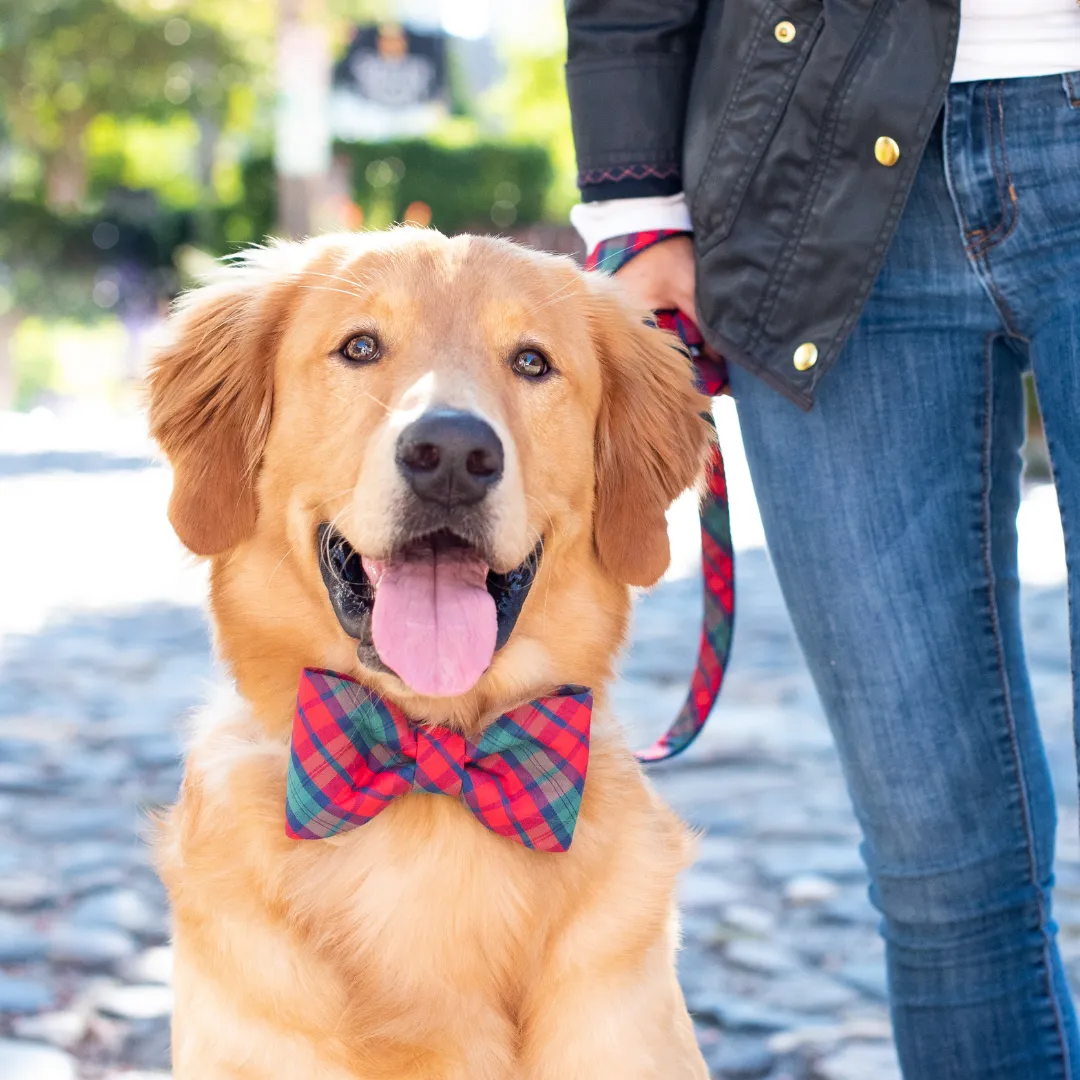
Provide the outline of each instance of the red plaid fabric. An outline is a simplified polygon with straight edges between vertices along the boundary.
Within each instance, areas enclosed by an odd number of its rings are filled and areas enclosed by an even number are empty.
[[[734,618],[734,564],[725,473],[719,444],[714,445],[708,468],[708,493],[701,506],[702,566],[704,581],[704,598],[702,626],[697,665],[692,676],[690,691],[678,716],[665,733],[648,748],[637,753],[639,761],[654,762],[670,758],[686,749],[702,730],[719,696],[730,651]],[[729,391],[725,361],[708,353],[700,331],[688,314],[675,310],[654,312],[657,325],[678,334],[693,361],[699,390],[712,397]],[[686,233],[675,230],[652,230],[624,235],[603,241],[589,256],[585,267],[613,274],[638,254],[657,243]]]
[[[382,812],[393,800],[414,792],[448,795],[461,801],[484,826],[501,836],[542,852],[562,852],[570,847],[582,797],[588,760],[592,694],[581,687],[565,687],[552,695],[521,706],[497,718],[475,743],[448,729],[411,724],[398,708],[345,675],[305,668],[301,676],[294,722],[286,798],[286,833],[294,839],[320,839],[361,826]]]

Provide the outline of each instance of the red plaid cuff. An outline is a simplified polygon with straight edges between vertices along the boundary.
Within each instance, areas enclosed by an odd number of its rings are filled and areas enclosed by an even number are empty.
[[[703,392],[715,396],[728,391],[726,366],[722,360],[713,359],[714,354],[706,355],[704,338],[690,315],[679,310],[671,309],[654,312],[657,325],[678,335],[683,342],[696,366],[699,384]],[[650,230],[626,234],[602,241],[589,255],[586,261],[586,269],[614,274],[638,254],[657,243],[679,236],[691,234],[682,230]]]
[[[613,274],[617,272],[636,255],[655,244],[674,237],[691,234],[681,230],[649,230],[620,235],[604,240],[586,258],[586,269]]]

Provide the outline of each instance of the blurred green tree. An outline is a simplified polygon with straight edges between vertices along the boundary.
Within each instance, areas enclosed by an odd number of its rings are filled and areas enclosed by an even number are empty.
[[[539,144],[547,150],[552,165],[552,176],[545,196],[544,217],[552,221],[563,221],[579,196],[576,181],[576,157],[572,136],[564,70],[566,58],[565,20],[562,5],[558,0],[548,0],[540,40],[531,42],[516,41],[501,50],[506,75],[488,94],[482,109],[502,136],[512,141]]]
[[[157,13],[119,0],[0,0],[0,105],[11,142],[35,155],[41,161],[46,202],[55,209],[77,208],[85,199],[87,187],[85,135],[89,124],[101,114],[163,122],[180,110],[204,118],[212,130],[227,102],[221,77],[234,78],[241,59],[221,29],[190,14]]]

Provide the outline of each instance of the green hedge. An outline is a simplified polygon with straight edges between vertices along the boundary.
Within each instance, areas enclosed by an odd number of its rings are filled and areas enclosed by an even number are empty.
[[[452,147],[416,140],[373,144],[352,144],[338,147],[338,153],[350,160],[354,197],[365,212],[365,221],[377,216],[383,206],[389,206],[393,220],[401,220],[410,202],[425,202],[432,210],[432,225],[448,233],[472,229],[505,229],[514,225],[535,223],[541,219],[545,194],[554,176],[546,149],[534,145],[476,144],[463,147]]]
[[[132,304],[144,307],[156,297],[167,298],[177,287],[174,254],[179,245],[193,244],[218,256],[273,234],[276,217],[276,183],[270,157],[251,158],[242,169],[244,197],[234,204],[179,210],[161,206],[153,192],[126,192],[118,185],[105,195],[103,209],[82,215],[56,214],[37,202],[0,196],[0,305],[16,304],[26,312],[88,316]],[[544,197],[553,173],[545,148],[533,145],[481,143],[456,148],[414,139],[370,144],[340,144],[334,152],[348,163],[354,201],[363,209],[365,226],[378,227],[402,220],[410,203],[423,202],[430,208],[432,225],[448,233],[466,230],[496,231],[540,221]],[[94,298],[102,273],[119,273],[119,302],[104,309]]]
[[[190,214],[158,211],[151,200],[136,200],[135,206],[109,208],[95,214],[59,215],[33,201],[0,196],[0,304],[5,308],[13,305],[28,313],[61,314],[75,318],[96,316],[115,307],[121,312],[128,301],[144,307],[170,295],[176,288],[173,254],[177,247],[194,239],[194,224]],[[108,297],[108,287],[103,294],[99,288],[115,278],[118,299],[105,305],[95,300],[95,286],[99,286],[98,297]]]
[[[489,231],[536,223],[542,218],[545,195],[554,175],[548,153],[541,145],[481,143],[458,147],[418,140],[401,140],[376,143],[337,144],[334,154],[348,163],[353,200],[363,209],[365,226],[381,227],[403,219],[410,204],[421,201],[431,209],[431,225],[447,233],[471,230]],[[215,246],[223,250],[234,244],[257,241],[273,231],[276,215],[276,189],[271,158],[252,158],[241,168],[245,198],[234,207],[224,209],[219,215],[221,231]]]

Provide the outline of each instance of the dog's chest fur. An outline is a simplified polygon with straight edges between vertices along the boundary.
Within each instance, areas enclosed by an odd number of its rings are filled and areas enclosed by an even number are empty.
[[[234,699],[226,708],[210,710],[193,745],[180,801],[164,826],[161,867],[173,901],[178,951],[184,958],[176,983],[188,1017],[209,1008],[234,1014],[232,1023],[256,1023],[266,1044],[287,1043],[290,1030],[323,1046],[330,1060],[348,1061],[373,1050],[406,1077],[418,1044],[439,1057],[468,1057],[469,1040],[482,1031],[486,1047],[503,1046],[508,1064],[514,1060],[520,1030],[543,982],[553,948],[568,948],[574,917],[617,886],[627,904],[593,914],[591,937],[610,935],[616,952],[632,946],[641,933],[642,911],[668,908],[673,875],[664,866],[686,858],[680,830],[653,799],[633,764],[614,786],[611,769],[626,758],[605,749],[605,724],[601,721],[575,845],[564,855],[533,852],[490,833],[451,797],[414,794],[398,801],[367,825],[327,841],[288,841],[283,820],[288,746],[265,735],[242,702]],[[611,832],[638,836],[620,865],[612,860]],[[629,795],[630,801],[588,798],[591,789]],[[488,1065],[469,1063],[470,1076],[500,1076]],[[660,873],[638,862],[652,846]]]

